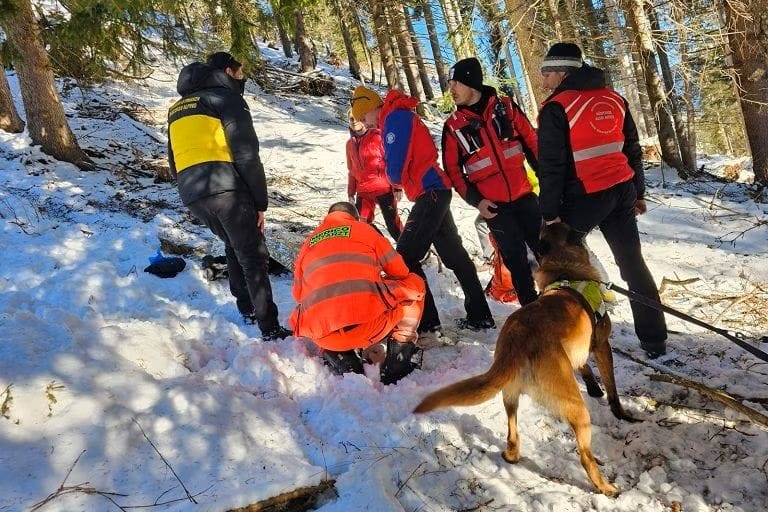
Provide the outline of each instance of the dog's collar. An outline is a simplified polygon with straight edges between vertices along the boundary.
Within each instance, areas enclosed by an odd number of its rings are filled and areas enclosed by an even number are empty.
[[[595,281],[577,281],[564,279],[556,281],[545,287],[544,292],[559,289],[566,289],[574,291],[582,298],[588,309],[594,316],[598,320],[606,314],[606,307],[600,287],[599,283]]]

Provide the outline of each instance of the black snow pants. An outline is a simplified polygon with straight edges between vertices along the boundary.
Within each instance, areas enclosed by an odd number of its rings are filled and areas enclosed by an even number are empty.
[[[627,284],[630,290],[658,302],[659,296],[654,279],[646,265],[642,254],[634,206],[636,201],[636,190],[631,180],[616,185],[606,190],[590,194],[569,196],[565,197],[561,209],[561,220],[585,236],[592,229],[599,226],[619,268],[621,277]],[[664,347],[667,336],[667,329],[663,313],[630,300],[636,333],[644,349],[654,351]]]
[[[538,259],[538,245],[542,221],[537,197],[532,193],[508,203],[497,203],[497,216],[486,220],[498,247],[503,262],[510,272],[513,284],[517,293],[520,304],[524,305],[533,302],[537,297],[531,270],[527,255],[526,244]]]
[[[262,332],[269,332],[279,326],[277,306],[273,301],[271,285],[268,278],[269,255],[263,234],[257,227],[258,213],[253,200],[249,194],[235,191],[218,194],[202,198],[188,205],[192,213],[209,227],[212,232],[224,242],[228,268],[230,290],[236,301],[238,310],[242,315],[255,318]]]
[[[492,317],[484,292],[477,275],[475,267],[464,247],[450,211],[452,190],[438,190],[424,193],[416,199],[397,243],[397,252],[402,255],[409,269],[426,280],[425,274],[420,263],[433,245],[446,267],[453,271],[465,295],[464,306],[469,320],[478,322]],[[419,327],[420,332],[440,325],[439,315],[431,292],[427,284],[424,310]]]

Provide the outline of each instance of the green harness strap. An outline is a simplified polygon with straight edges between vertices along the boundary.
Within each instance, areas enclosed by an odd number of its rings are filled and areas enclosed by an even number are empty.
[[[606,307],[600,287],[599,283],[595,281],[582,281],[560,280],[547,286],[544,291],[567,288],[573,290],[582,296],[591,309],[592,314],[598,319],[602,318],[606,313]]]

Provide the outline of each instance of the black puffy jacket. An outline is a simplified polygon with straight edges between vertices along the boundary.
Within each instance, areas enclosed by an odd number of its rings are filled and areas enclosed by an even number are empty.
[[[240,92],[240,84],[223,71],[195,61],[181,69],[176,88],[183,97],[171,107],[168,114],[169,132],[168,154],[171,172],[176,178],[181,198],[185,206],[199,199],[227,191],[242,191],[250,193],[259,211],[265,211],[268,205],[266,182],[263,165],[259,157],[259,145],[248,106]]]

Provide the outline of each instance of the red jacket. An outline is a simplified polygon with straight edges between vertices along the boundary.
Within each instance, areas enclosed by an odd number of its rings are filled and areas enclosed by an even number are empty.
[[[403,259],[394,249],[389,242],[370,225],[356,220],[346,212],[331,212],[309,236],[299,251],[294,267],[293,295],[297,305],[290,318],[290,323],[297,335],[317,339],[324,337],[340,329],[373,320],[392,308],[402,300],[383,283],[382,272],[389,278],[402,279],[409,275],[409,271]]]
[[[536,166],[537,148],[538,143],[535,130],[523,112],[508,98],[498,98],[493,88],[486,86],[482,94],[487,101],[481,115],[469,107],[460,107],[444,124],[442,141],[443,165],[455,188],[466,201],[475,206],[484,198],[496,202],[511,202],[533,191],[524,166],[526,156],[532,160],[531,165]]]
[[[359,194],[377,196],[384,194],[390,191],[392,187],[387,179],[385,169],[384,150],[379,129],[369,129],[361,135],[352,134],[346,145],[347,166],[349,170],[347,192],[349,196]]]
[[[623,150],[625,139],[623,130],[626,113],[626,105],[624,99],[609,88],[586,90],[566,90],[552,96],[544,103],[553,102],[558,103],[564,108],[570,128],[570,145],[577,178],[581,181],[586,193],[598,192],[633,178],[634,172]]]
[[[387,178],[396,187],[402,187],[408,199],[412,201],[429,191],[450,189],[450,181],[438,163],[438,152],[429,130],[414,111],[418,103],[417,99],[408,96],[393,88],[387,95],[379,115],[379,123],[384,144]]]

